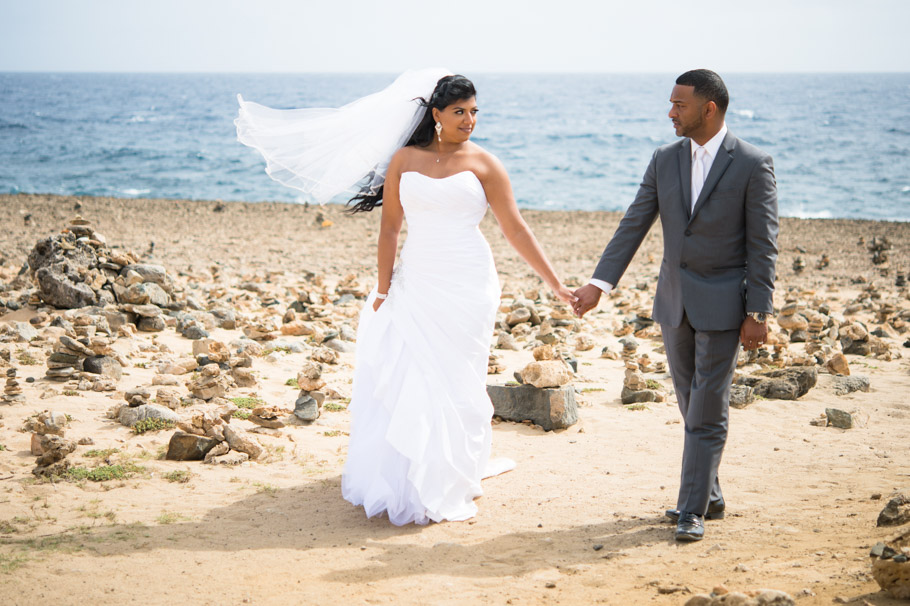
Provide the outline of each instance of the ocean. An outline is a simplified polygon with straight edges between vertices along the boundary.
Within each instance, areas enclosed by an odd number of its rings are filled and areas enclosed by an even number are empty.
[[[387,86],[394,74],[95,74],[0,73],[0,192],[239,201],[305,201],[300,193],[271,181],[257,152],[237,142],[233,122],[237,112],[236,95],[273,107],[336,107]],[[782,216],[910,221],[910,74],[726,74],[725,79],[732,98],[726,121],[732,132],[770,153],[774,158]],[[667,115],[674,75],[564,74],[470,74],[478,90],[479,121],[472,139],[499,157],[508,169],[520,208],[624,211],[632,200],[654,148],[676,139]]]

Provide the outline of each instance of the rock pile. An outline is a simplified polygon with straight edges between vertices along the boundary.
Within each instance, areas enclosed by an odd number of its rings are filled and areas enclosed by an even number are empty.
[[[785,592],[768,589],[761,589],[744,593],[738,592],[731,592],[722,586],[714,588],[711,594],[697,594],[685,602],[685,606],[796,606],[795,600]]]
[[[69,422],[68,418],[64,415],[50,411],[44,411],[28,419],[23,430],[31,433],[31,453],[37,457],[36,466],[31,472],[37,476],[53,476],[62,474],[70,466],[65,457],[76,449],[76,442],[65,438],[65,429]]]
[[[297,378],[297,385],[300,390],[296,400],[293,414],[302,421],[308,422],[316,420],[320,415],[320,409],[326,397],[322,390],[326,384],[322,377],[323,368],[320,363],[313,361],[308,361],[298,373]]]
[[[20,403],[24,401],[23,391],[17,379],[17,370],[15,367],[7,368],[6,375],[6,381],[3,398],[3,402],[6,404],[11,404]]]
[[[629,362],[626,367],[621,397],[622,403],[626,405],[639,403],[652,402],[662,402],[666,399],[664,394],[657,387],[656,382],[649,385],[640,372],[636,370],[637,365],[633,362]]]
[[[887,543],[877,543],[869,553],[872,560],[872,576],[881,588],[894,598],[899,599],[910,599],[910,532],[906,532]]]
[[[257,460],[264,454],[264,449],[254,438],[243,431],[230,426],[230,420],[236,407],[224,406],[217,412],[205,411],[195,413],[190,420],[178,422],[178,430],[171,437],[165,459],[170,460],[191,461],[203,459],[205,463],[235,465],[250,460]]]

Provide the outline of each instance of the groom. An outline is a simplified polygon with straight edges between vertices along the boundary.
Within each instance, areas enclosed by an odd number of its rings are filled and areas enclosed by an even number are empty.
[[[718,479],[718,469],[727,435],[730,389],[740,341],[745,349],[755,349],[765,342],[774,286],[778,227],[776,184],[771,157],[727,131],[724,118],[729,99],[723,80],[711,70],[699,69],[679,75],[671,94],[669,116],[681,140],[655,150],[637,194],[601,258],[589,283],[576,291],[575,313],[580,316],[596,306],[601,296],[618,283],[655,219],[660,216],[664,248],[652,317],[659,323],[685,431],[681,479],[676,509],[667,510],[667,516],[677,521],[676,540],[697,541],[704,537],[704,519],[723,518],[725,505]]]

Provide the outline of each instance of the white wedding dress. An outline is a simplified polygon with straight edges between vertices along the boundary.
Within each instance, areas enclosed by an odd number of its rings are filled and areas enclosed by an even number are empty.
[[[386,301],[374,312],[375,291],[368,297],[360,316],[351,412],[352,421],[347,460],[342,479],[342,496],[355,505],[363,505],[368,518],[386,511],[391,522],[396,525],[470,519],[478,512],[473,499],[482,494],[480,480],[515,467],[509,459],[489,461],[492,435],[491,420],[493,410],[485,387],[490,344],[501,291],[489,246],[477,227],[488,208],[483,186],[472,171],[464,171],[438,180],[413,171],[401,174],[400,198],[409,229]]]

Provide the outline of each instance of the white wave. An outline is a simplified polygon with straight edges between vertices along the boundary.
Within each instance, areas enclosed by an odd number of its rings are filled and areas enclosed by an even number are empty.
[[[142,189],[128,188],[120,190],[122,194],[132,196],[142,195],[150,193],[151,189]]]
[[[901,193],[910,193],[910,186],[905,186],[901,188]]]
[[[795,210],[790,210],[780,214],[784,216],[803,219],[829,219],[834,217],[830,210],[808,210],[801,206]]]
[[[741,110],[732,110],[732,113],[737,115],[751,120],[754,119],[755,114],[754,110],[748,109],[743,109]]]
[[[133,123],[139,123],[146,122],[147,119],[143,116],[139,115],[135,115],[131,117],[130,117],[128,121],[128,122]]]

